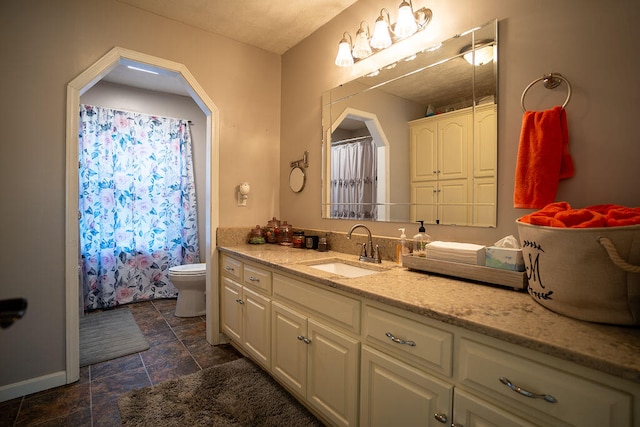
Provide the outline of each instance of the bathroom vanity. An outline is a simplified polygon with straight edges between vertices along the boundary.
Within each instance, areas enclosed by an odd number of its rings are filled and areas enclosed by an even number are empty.
[[[444,425],[471,426],[479,420],[498,426],[546,425],[553,426],[636,426],[640,424],[640,329],[593,324],[558,315],[537,304],[525,293],[412,271],[387,261],[374,265],[358,262],[357,256],[331,251],[321,252],[270,245],[242,245],[219,248],[222,329],[236,347],[261,366],[326,423],[339,426],[402,425]]]

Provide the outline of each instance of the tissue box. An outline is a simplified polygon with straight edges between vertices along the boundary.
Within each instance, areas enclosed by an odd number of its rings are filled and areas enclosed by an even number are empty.
[[[525,268],[522,249],[506,248],[491,246],[486,248],[485,253],[485,266],[495,268],[520,272],[525,271]]]

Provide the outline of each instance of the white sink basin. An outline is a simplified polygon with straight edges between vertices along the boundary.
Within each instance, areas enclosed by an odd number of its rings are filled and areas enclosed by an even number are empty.
[[[360,267],[340,262],[329,262],[321,264],[310,265],[310,267],[321,270],[327,272],[337,274],[346,277],[350,278],[354,278],[361,277],[377,273],[380,271],[371,269]]]

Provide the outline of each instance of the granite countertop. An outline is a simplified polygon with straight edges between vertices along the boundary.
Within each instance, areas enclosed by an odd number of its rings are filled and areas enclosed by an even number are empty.
[[[612,375],[640,383],[640,328],[598,324],[577,320],[552,312],[534,301],[527,293],[499,287],[487,286],[462,280],[413,271],[389,261],[384,261],[380,264],[360,263],[362,267],[382,270],[375,274],[357,278],[348,278],[316,269],[309,266],[320,259],[339,259],[358,263],[357,256],[334,251],[323,252],[273,245],[247,245],[219,247],[222,252],[234,255],[246,260],[263,264],[274,269],[318,282],[336,289],[383,303],[434,319],[506,341]]]

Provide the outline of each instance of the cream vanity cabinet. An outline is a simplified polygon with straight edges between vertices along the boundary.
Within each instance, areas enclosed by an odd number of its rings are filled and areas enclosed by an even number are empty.
[[[361,367],[361,388],[360,411],[361,425],[368,426],[409,425],[430,426],[439,426],[451,420],[454,385],[450,378],[452,374],[453,334],[441,328],[437,328],[385,309],[384,306],[373,306],[368,304],[364,306],[363,320],[363,343]]]
[[[462,329],[376,303],[367,303],[364,307],[360,413],[363,426],[391,425],[394,419],[398,425],[507,426],[632,426],[634,398],[638,396],[638,385],[626,383],[570,363]]]
[[[271,272],[261,267],[247,264],[222,254],[221,261],[221,327],[223,332],[242,347],[254,360],[265,368],[269,368],[270,363],[271,301],[269,297],[271,291]]]
[[[476,107],[475,115],[471,107],[452,112],[420,119],[409,122],[410,144],[410,163],[412,220],[424,220],[428,223],[480,225],[493,223],[493,205],[495,201],[495,171],[496,153],[495,149],[496,127],[496,104],[486,104]],[[471,203],[491,204],[485,208],[473,210],[469,207]]]
[[[291,277],[274,273],[273,281],[272,328],[272,358],[271,371],[272,375],[305,400],[308,405],[320,413],[336,426],[357,426],[359,362],[360,346],[358,335],[360,324],[360,304],[358,300],[323,289]]]
[[[223,254],[221,260],[222,323],[224,332],[254,360],[330,425],[369,426],[405,425],[436,426],[533,426],[628,427],[640,425],[640,384],[591,369],[514,344],[314,282],[310,279],[301,279],[293,272],[241,261]]]

